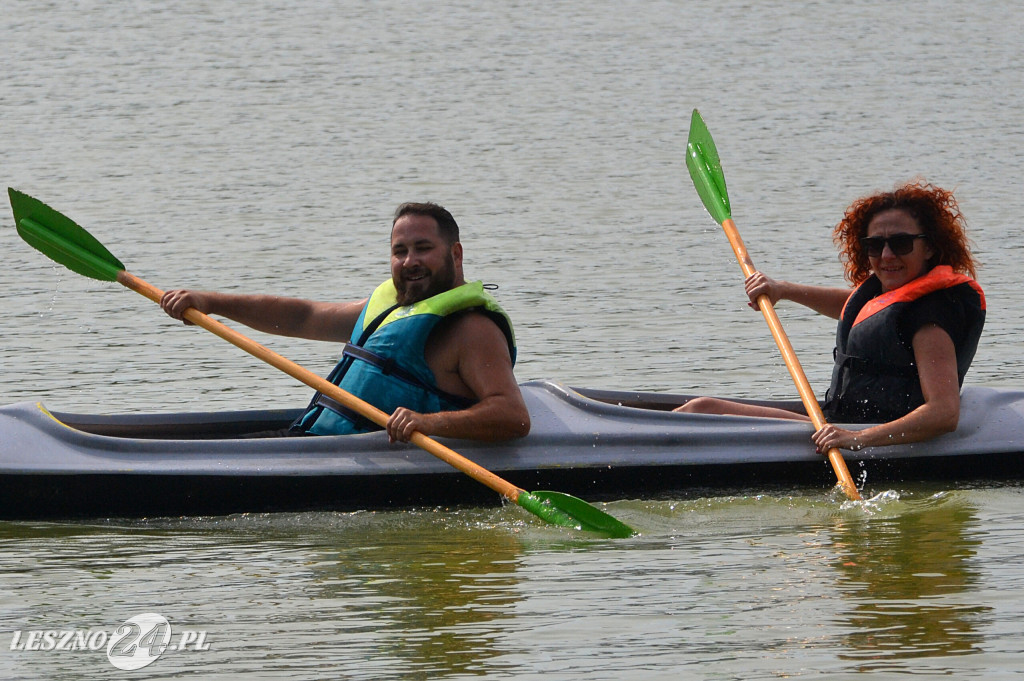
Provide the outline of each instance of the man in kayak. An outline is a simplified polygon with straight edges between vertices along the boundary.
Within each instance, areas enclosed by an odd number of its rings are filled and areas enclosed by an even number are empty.
[[[811,437],[821,452],[836,447],[850,449],[922,441],[956,429],[960,410],[960,388],[975,353],[984,323],[986,309],[984,293],[975,280],[975,262],[967,243],[964,220],[952,193],[920,181],[855,201],[834,231],[847,277],[856,289],[819,287],[774,280],[757,271],[746,280],[746,291],[755,310],[757,297],[765,294],[773,304],[786,298],[838,320],[834,373],[822,412],[829,421],[879,424],[860,430],[850,430],[828,423]],[[808,419],[804,414],[704,397],[683,404],[676,411]]]
[[[430,436],[500,441],[527,435],[531,420],[513,372],[516,351],[511,320],[479,282],[466,283],[463,273],[463,250],[456,221],[447,210],[433,203],[405,203],[396,209],[391,234],[391,279],[379,285],[369,298],[350,302],[324,302],[264,295],[242,295],[179,289],[166,292],[159,304],[171,316],[179,320],[187,308],[226,317],[262,332],[301,338],[348,343],[328,380],[391,415],[385,427],[391,441],[407,442],[414,431]],[[293,434],[350,434],[379,429],[376,425],[319,392],[289,432]]]

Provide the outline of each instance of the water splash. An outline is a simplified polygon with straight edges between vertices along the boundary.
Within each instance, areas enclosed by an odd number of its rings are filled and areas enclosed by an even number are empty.
[[[901,496],[899,492],[895,490],[885,490],[868,499],[854,500],[847,500],[842,503],[840,507],[842,510],[859,509],[868,515],[872,515],[882,512],[889,505],[900,501]]]

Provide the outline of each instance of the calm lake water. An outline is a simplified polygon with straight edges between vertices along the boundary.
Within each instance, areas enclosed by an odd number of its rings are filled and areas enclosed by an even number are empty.
[[[417,2],[35,2],[12,0],[0,25],[0,171],[6,184],[33,195],[80,222],[138,275],[162,288],[186,286],[340,299],[362,298],[387,276],[387,236],[392,209],[404,200],[435,200],[449,207],[462,225],[468,276],[490,282],[518,325],[520,379],[551,378],[579,386],[791,398],[795,392],[762,319],[746,308],[740,271],[722,233],[702,208],[682,163],[690,111],[699,107],[721,151],[736,221],[757,266],[778,277],[825,284],[842,281],[830,231],[851,199],[918,176],[955,189],[969,223],[989,304],[988,327],[968,382],[1020,388],[1024,298],[1018,275],[1024,244],[1015,223],[1024,212],[1019,35],[1024,6],[994,1],[751,3],[723,1],[439,3]],[[0,676],[11,679],[86,678],[618,679],[848,677],[861,673],[1008,679],[1022,668],[1024,595],[1022,487],[1015,485],[869,487],[870,503],[850,506],[826,489],[741,490],[731,497],[615,501],[606,509],[643,532],[632,540],[605,540],[548,527],[510,507],[51,523],[0,523]],[[137,294],[57,268],[18,239],[9,216],[0,233],[0,402],[40,400],[53,409],[110,413],[294,406],[308,400],[308,389],[202,331],[177,325]],[[134,672],[114,668],[103,650],[25,650],[30,632],[72,631],[106,635],[144,612],[166,617],[178,643],[185,633],[206,638]],[[828,383],[834,325],[785,305],[779,312],[814,387]],[[338,348],[252,335],[314,371],[329,371]]]

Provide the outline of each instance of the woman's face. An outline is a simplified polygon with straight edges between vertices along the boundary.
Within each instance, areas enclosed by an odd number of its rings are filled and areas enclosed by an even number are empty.
[[[898,288],[924,274],[930,269],[928,262],[935,253],[927,238],[921,238],[923,231],[917,221],[908,213],[901,209],[891,209],[879,213],[873,217],[868,226],[862,245],[867,252],[870,267],[881,282],[884,292]],[[910,250],[904,253],[908,246]]]

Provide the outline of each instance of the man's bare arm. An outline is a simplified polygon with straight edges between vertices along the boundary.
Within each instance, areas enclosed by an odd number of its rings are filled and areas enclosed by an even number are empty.
[[[192,307],[204,313],[226,317],[256,330],[279,335],[326,341],[345,342],[349,340],[356,321],[365,301],[331,303],[267,295],[251,295],[177,289],[166,292],[160,302],[162,308],[173,318],[181,319],[186,309]]]
[[[451,341],[456,345],[458,376],[479,401],[467,409],[424,414],[405,409],[396,410],[389,421],[388,430],[392,440],[406,441],[416,429],[426,435],[493,441],[512,439],[528,435],[530,428],[530,416],[514,374],[506,340],[502,332],[493,321],[480,314],[471,314],[460,317],[453,329]]]

